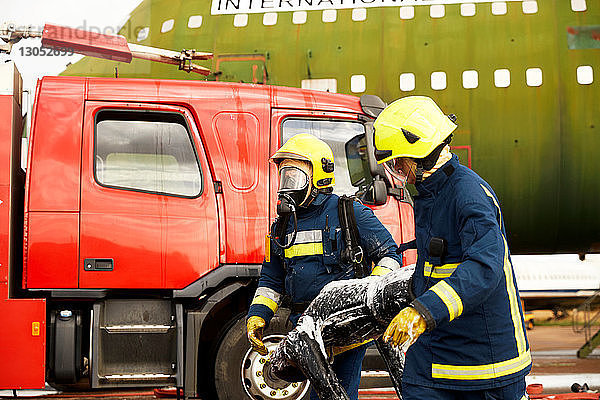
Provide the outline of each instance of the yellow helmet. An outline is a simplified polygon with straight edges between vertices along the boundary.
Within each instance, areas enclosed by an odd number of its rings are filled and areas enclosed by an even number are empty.
[[[290,138],[269,160],[278,165],[283,159],[294,159],[307,161],[311,163],[312,167],[312,183],[315,188],[322,189],[334,186],[335,182],[334,173],[334,159],[332,150],[326,142],[310,134],[298,134]]]
[[[457,127],[454,115],[446,116],[431,98],[423,96],[410,96],[396,100],[385,108],[379,115],[374,123],[374,140],[377,160],[380,164],[398,157],[408,157],[418,159],[424,158],[444,142]]]

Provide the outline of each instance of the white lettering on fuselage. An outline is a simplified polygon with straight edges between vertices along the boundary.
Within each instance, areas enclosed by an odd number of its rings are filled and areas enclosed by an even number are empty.
[[[231,14],[254,13],[277,12],[310,11],[313,10],[358,8],[375,7],[412,6],[421,6],[441,4],[482,3],[491,3],[491,0],[212,0],[211,14],[215,15],[220,14]],[[524,0],[504,0],[507,1],[517,1],[521,2]]]

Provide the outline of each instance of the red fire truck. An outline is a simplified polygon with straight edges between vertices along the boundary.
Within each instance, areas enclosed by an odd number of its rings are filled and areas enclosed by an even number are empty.
[[[335,152],[336,194],[357,194],[381,219],[399,243],[412,239],[414,231],[411,201],[374,161],[369,132],[382,102],[374,96],[355,97],[283,87],[198,81],[115,79],[75,77],[45,77],[38,81],[31,116],[26,172],[21,168],[20,149],[24,123],[21,78],[14,64],[9,62],[0,66],[0,389],[44,388],[45,382],[63,387],[77,383],[93,388],[170,385],[185,389],[186,396],[240,400],[251,385],[265,385],[263,398],[299,398],[306,392],[295,386],[276,387],[267,379],[249,379],[243,371],[256,369],[257,359],[248,358],[244,316],[256,286],[264,251],[264,237],[275,214],[277,170],[266,160],[290,136],[305,131],[326,140]],[[283,316],[271,326],[269,333],[283,333],[287,327]],[[414,263],[415,254],[407,252],[404,263]]]

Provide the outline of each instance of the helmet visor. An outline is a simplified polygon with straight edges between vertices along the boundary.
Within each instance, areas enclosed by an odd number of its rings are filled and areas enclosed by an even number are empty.
[[[285,166],[279,169],[279,191],[296,191],[304,189],[308,186],[309,178],[307,174],[299,168],[291,166]]]

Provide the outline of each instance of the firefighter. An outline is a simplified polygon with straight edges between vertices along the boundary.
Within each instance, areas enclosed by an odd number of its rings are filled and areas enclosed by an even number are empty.
[[[531,356],[525,332],[521,304],[510,256],[499,202],[490,185],[470,169],[460,164],[458,158],[449,151],[452,132],[457,128],[455,115],[446,116],[430,97],[412,96],[399,99],[385,108],[374,123],[374,139],[377,162],[387,164],[388,169],[399,178],[415,184],[418,194],[414,200],[414,208],[418,259],[412,283],[414,300],[396,315],[384,333],[383,339],[394,345],[408,347],[402,385],[403,400],[422,399],[481,399],[494,398],[510,400],[525,398],[525,378],[531,367]]]
[[[264,355],[268,352],[262,341],[263,331],[276,312],[284,295],[290,299],[291,305],[290,321],[295,325],[302,313],[325,285],[333,281],[355,278],[355,264],[343,256],[348,253],[340,227],[338,208],[339,197],[331,192],[335,183],[333,151],[325,142],[309,134],[298,134],[289,139],[269,160],[278,166],[279,177],[277,217],[266,242],[266,252],[258,286],[247,316],[247,334],[253,349]],[[369,208],[358,202],[352,202],[353,212],[360,237],[360,254],[355,254],[354,258],[364,258],[370,266],[374,262],[373,275],[387,272],[401,267],[401,257],[396,253],[397,247],[391,235]],[[351,399],[357,399],[361,368],[366,346],[362,344],[335,357],[333,369]],[[311,391],[311,400],[318,397]]]

